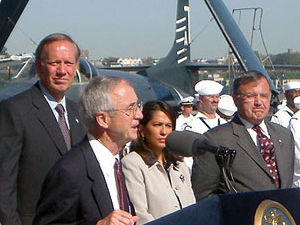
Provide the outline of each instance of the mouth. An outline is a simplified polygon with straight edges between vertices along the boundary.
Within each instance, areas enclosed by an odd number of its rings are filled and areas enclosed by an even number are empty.
[[[158,139],[160,143],[165,143],[166,139],[167,138],[160,138]]]
[[[55,83],[62,84],[67,83],[68,80],[63,78],[54,78]]]

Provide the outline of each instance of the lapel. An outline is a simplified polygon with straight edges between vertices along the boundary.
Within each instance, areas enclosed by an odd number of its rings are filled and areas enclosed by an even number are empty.
[[[286,155],[287,153],[286,148],[282,139],[281,139],[279,135],[278,128],[276,131],[276,127],[274,127],[272,123],[268,122],[266,122],[266,124],[269,134],[274,145],[275,152],[276,166],[277,164],[278,174],[281,182],[281,186],[285,186],[287,181],[286,177],[289,177],[284,175],[289,174],[289,171],[286,171],[286,168],[288,168],[286,165]]]
[[[268,174],[268,176],[272,177],[263,158],[260,153],[247,130],[237,115],[236,114],[232,121],[233,130],[233,134],[238,137],[237,141],[237,145],[240,146],[241,150],[243,150],[258,166]]]
[[[33,106],[35,109],[35,114],[37,118],[48,133],[49,136],[53,141],[61,155],[65,153],[67,150],[64,140],[57,122],[53,113],[42,93],[38,85],[38,83],[36,83],[31,90],[32,96],[32,102]]]
[[[82,147],[82,151],[86,161],[87,173],[88,178],[92,181],[92,193],[94,197],[96,203],[98,207],[99,211],[103,218],[105,217],[114,210],[112,202],[108,188],[102,171],[90,145],[87,138],[86,137],[83,143]]]
[[[72,145],[73,145],[80,140],[81,137],[82,139],[82,134],[84,129],[79,122],[79,119],[77,113],[76,113],[77,111],[75,103],[71,102],[70,100],[66,98],[66,105],[68,113],[68,120],[70,128],[70,132]]]

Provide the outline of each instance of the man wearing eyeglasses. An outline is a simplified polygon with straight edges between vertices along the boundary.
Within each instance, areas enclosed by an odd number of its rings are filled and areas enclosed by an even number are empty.
[[[270,108],[271,92],[269,83],[265,76],[258,72],[246,72],[234,80],[233,89],[233,98],[238,111],[232,121],[208,131],[205,135],[211,143],[217,146],[223,146],[237,151],[231,170],[233,178],[231,181],[233,185],[232,190],[238,192],[266,190],[291,187],[293,179],[294,151],[294,141],[291,132],[287,129],[275,123],[265,120]],[[215,153],[207,152],[198,157],[195,157],[192,174],[192,184],[197,201],[212,194],[218,194],[227,193],[227,190],[224,175],[217,163]]]
[[[51,170],[48,174],[44,182],[37,208],[34,225],[53,224],[95,224],[100,225],[105,224],[127,224],[133,225],[138,219],[128,198],[127,192],[120,168],[119,153],[126,143],[137,138],[137,128],[139,124],[139,120],[143,117],[136,94],[132,86],[126,81],[120,78],[114,77],[98,77],[90,81],[81,98],[79,105],[79,112],[83,123],[88,131],[87,138],[69,151]]]

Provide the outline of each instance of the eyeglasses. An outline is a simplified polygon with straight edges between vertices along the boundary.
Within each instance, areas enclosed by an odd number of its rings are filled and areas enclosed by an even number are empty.
[[[261,100],[265,101],[270,99],[270,94],[266,93],[261,94],[253,93],[240,93],[236,95],[238,96],[237,97],[242,99],[243,101],[248,102],[253,101],[259,97]]]
[[[136,117],[138,110],[138,108],[141,112],[143,109],[143,102],[141,101],[142,102],[135,103],[130,106],[126,109],[121,109],[107,110],[110,111],[118,111],[122,112],[129,117]]]

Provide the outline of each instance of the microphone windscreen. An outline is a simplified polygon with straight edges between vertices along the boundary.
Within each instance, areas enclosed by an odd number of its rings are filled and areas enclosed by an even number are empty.
[[[168,135],[166,139],[166,148],[171,152],[177,155],[183,156],[186,157],[194,156],[194,155],[197,151],[199,143],[206,142],[206,138],[202,135],[198,133],[190,131],[174,131]]]

